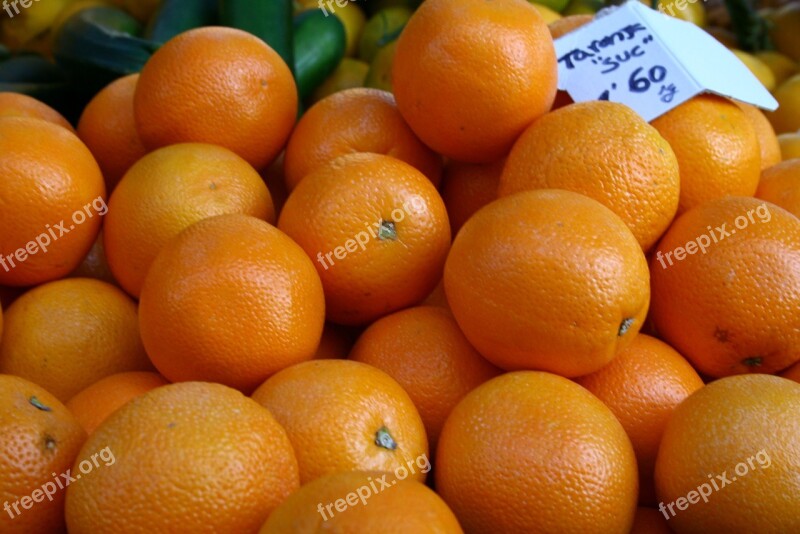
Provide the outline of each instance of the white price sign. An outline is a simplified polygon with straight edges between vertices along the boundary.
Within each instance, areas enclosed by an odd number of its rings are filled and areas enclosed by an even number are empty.
[[[777,102],[758,80],[736,56],[704,31],[693,24],[670,17],[649,8],[635,0],[601,11],[594,21],[556,40],[555,45],[558,62],[559,89],[567,91],[575,101],[608,100],[625,104],[650,121],[698,94],[708,92],[730,97],[770,110],[777,109]]]

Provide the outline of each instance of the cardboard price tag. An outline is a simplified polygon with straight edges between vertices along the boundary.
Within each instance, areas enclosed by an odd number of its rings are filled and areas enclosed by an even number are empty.
[[[609,8],[600,12],[594,21],[556,40],[555,45],[558,62],[559,89],[567,91],[576,102],[592,100],[608,100],[628,105],[649,121],[663,114],[700,93],[709,92],[733,98],[770,110],[777,109],[777,102],[758,80],[736,56],[704,31],[693,24],[670,17],[649,8],[635,0],[621,6]]]

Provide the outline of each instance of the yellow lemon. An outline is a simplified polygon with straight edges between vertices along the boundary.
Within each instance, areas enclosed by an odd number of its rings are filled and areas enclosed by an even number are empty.
[[[770,68],[762,61],[749,53],[736,49],[732,49],[732,51],[737,57],[758,79],[769,91],[773,91],[776,86],[775,76]]]
[[[800,132],[793,133],[785,133],[778,135],[778,139],[781,151],[782,160],[785,161],[791,159],[800,158]]]
[[[312,102],[316,102],[332,94],[346,89],[364,86],[365,80],[369,70],[369,64],[359,60],[351,58],[344,58],[333,73],[316,89],[312,95]]]
[[[778,51],[788,56],[796,61],[800,61],[800,4],[796,2],[792,2],[779,9],[770,15],[769,19],[772,24],[770,36]]]
[[[774,96],[780,105],[776,111],[767,113],[767,116],[778,134],[790,132],[795,132],[800,129],[800,74],[797,74],[778,87],[774,92]]]
[[[544,5],[536,3],[532,3],[533,7],[537,9],[537,10],[544,20],[547,25],[553,22],[562,18],[561,15],[552,9]]]
[[[769,67],[772,71],[775,77],[776,85],[780,85],[789,78],[800,71],[800,66],[793,60],[787,56],[778,52],[772,51],[763,51],[755,53],[755,56]]]

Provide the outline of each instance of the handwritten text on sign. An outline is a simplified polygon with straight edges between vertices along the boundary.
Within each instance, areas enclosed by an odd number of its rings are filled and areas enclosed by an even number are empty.
[[[734,97],[764,107],[770,107],[772,98],[735,56],[696,26],[665,16],[634,1],[614,9],[587,25],[555,41],[559,73],[559,89],[568,91],[575,101],[608,100],[623,103],[633,108],[649,121],[703,91],[709,91]],[[713,76],[706,82],[708,72],[718,68],[730,69],[723,78],[733,77],[740,83],[743,76],[751,78],[756,84],[731,83],[728,91],[719,82],[719,76]],[[702,48],[692,51],[684,46],[688,41]],[[698,59],[702,53],[708,57]],[[759,87],[766,95],[759,93]]]

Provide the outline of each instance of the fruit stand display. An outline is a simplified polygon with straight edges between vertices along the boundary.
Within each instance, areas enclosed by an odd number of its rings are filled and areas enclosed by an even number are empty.
[[[800,520],[800,3],[795,0],[656,0],[642,4],[570,0],[2,0],[0,22],[0,534],[401,532],[406,533],[799,533]]]

